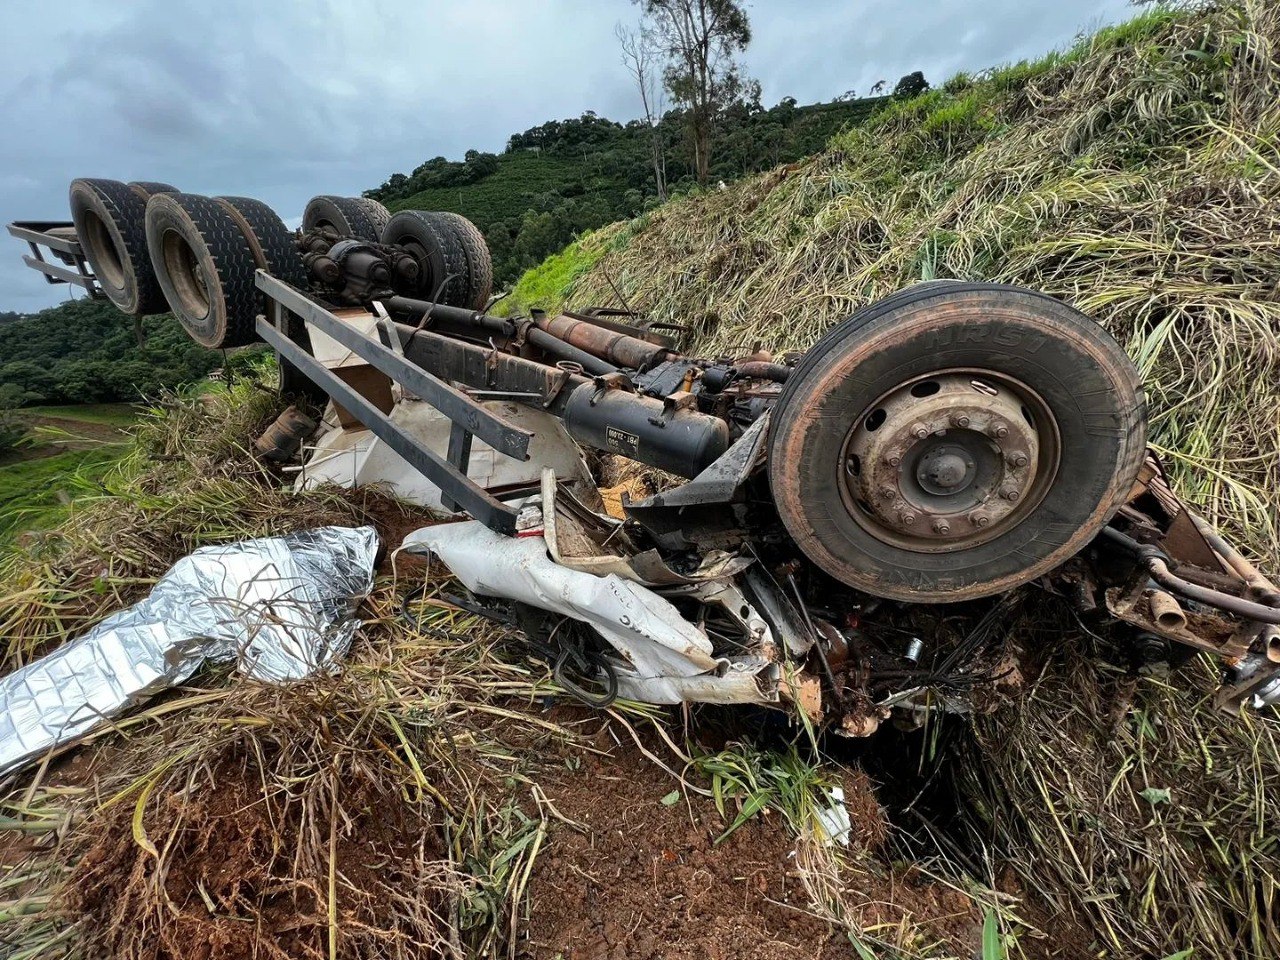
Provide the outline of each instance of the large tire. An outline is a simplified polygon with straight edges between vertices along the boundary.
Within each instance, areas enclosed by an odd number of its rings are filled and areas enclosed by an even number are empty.
[[[451,222],[443,214],[421,211],[402,211],[393,215],[382,235],[383,244],[400,246],[418,261],[419,274],[415,289],[407,292],[422,298],[436,298],[441,304],[467,308],[469,295],[468,261],[466,251]]]
[[[1146,405],[1136,369],[1117,343],[1095,322],[1051,297],[1012,286],[951,283],[922,285],[870,306],[824,335],[789,378],[771,416],[768,475],[778,514],[800,550],[827,573],[849,586],[876,596],[915,602],[958,602],[1001,592],[1045,574],[1081,550],[1117,511],[1130,491],[1145,453]]]
[[[371,198],[359,197],[355,199],[364,207],[375,233],[376,237],[380,238],[392,215],[388,208],[380,202]]]
[[[146,232],[154,268],[169,305],[190,336],[201,345],[216,349],[247,345],[255,340],[255,325],[260,299],[254,283],[255,257],[238,224],[221,204],[210,198],[188,194],[158,194],[149,199],[146,210]]]
[[[295,287],[306,290],[308,286],[306,270],[295,240],[295,235],[268,205],[256,199],[244,197],[224,196],[214,198],[236,222],[251,250],[256,266],[277,278]]]
[[[135,181],[128,184],[130,188],[143,199],[144,203],[153,195],[159,193],[180,193],[179,188],[163,182],[141,181]]]
[[[373,243],[378,242],[380,235],[369,208],[359,199],[327,195],[313,197],[304,210],[302,227],[304,231],[327,227],[334,230],[342,237]]]
[[[452,229],[453,234],[463,248],[467,265],[467,283],[466,302],[462,306],[475,310],[483,309],[492,295],[493,280],[492,261],[484,236],[471,221],[456,213],[443,212],[438,214]]]
[[[70,188],[71,213],[81,247],[106,297],[122,312],[134,316],[162,313],[167,310],[165,298],[155,275],[148,253],[145,229],[145,200],[127,185],[119,181],[81,178],[73,181]]]

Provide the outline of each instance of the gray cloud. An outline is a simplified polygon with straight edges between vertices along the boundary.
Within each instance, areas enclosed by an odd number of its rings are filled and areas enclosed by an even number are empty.
[[[355,194],[434,155],[458,157],[469,147],[500,151],[508,135],[550,118],[572,117],[586,110],[623,120],[639,112],[616,53],[613,25],[638,15],[629,0],[319,0],[304,2],[134,0],[109,5],[90,0],[69,0],[54,6],[20,5],[6,12],[6,29],[0,42],[0,220],[66,218],[66,184],[78,175],[167,181],[194,192],[257,195],[287,218],[297,217],[309,196],[324,192]],[[1078,31],[1130,15],[1126,0],[758,0],[748,6],[756,36],[746,59],[769,104],[789,94],[802,102],[825,99],[921,68],[935,82],[955,72],[1033,56],[1068,43]],[[6,237],[0,247],[0,309],[38,310],[66,295],[20,265],[21,247]]]

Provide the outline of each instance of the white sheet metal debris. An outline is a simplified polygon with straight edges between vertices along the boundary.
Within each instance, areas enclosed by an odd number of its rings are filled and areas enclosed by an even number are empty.
[[[815,810],[815,819],[822,839],[829,845],[849,846],[852,828],[850,816],[843,788],[839,786],[826,788],[828,804]]]
[[[413,503],[438,509],[443,504],[440,488],[421,474],[370,431],[358,426],[342,427],[331,407],[326,418],[326,429],[309,449],[309,457],[299,473],[297,489],[311,489],[326,483],[355,488],[376,484],[385,485],[394,495]],[[568,434],[561,421],[544,412],[510,402],[488,401],[482,405],[500,414],[508,423],[533,432],[528,461],[518,461],[495,451],[478,438],[473,441],[466,474],[484,489],[503,489],[536,483],[543,468],[552,468],[559,477],[592,487],[591,475],[579,447]],[[432,451],[446,456],[452,421],[426,403],[407,398],[392,409],[390,419]]]
[[[239,672],[255,679],[276,683],[298,679],[326,668],[345,653],[359,624],[352,616],[355,604],[371,590],[378,538],[373,528],[327,528],[200,549],[176,563],[156,584],[148,598],[103,620],[95,628],[37,661],[0,679],[0,773],[11,771],[146,698],[185,681],[206,661],[236,661]]]
[[[616,668],[619,695],[631,699],[668,704],[691,700],[722,703],[771,703],[777,701],[778,667],[772,660],[753,652],[737,657],[715,657],[707,634],[684,618],[674,605],[649,587],[613,573],[598,575],[563,566],[552,559],[545,536],[537,534],[514,539],[492,532],[477,521],[435,525],[413,532],[405,539],[403,550],[436,556],[475,594],[512,600],[589,624],[609,643],[619,658]]]

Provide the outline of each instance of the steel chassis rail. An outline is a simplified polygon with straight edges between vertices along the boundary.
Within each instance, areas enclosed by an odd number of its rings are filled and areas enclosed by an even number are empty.
[[[42,274],[49,285],[68,284],[82,287],[94,298],[104,298],[97,279],[90,270],[75,232],[74,225],[68,222],[17,221],[6,225],[10,235],[27,243],[32,253],[23,257],[24,263]],[[67,266],[60,266],[45,259],[41,246],[47,248]]]
[[[518,511],[477,485],[466,473],[473,436],[479,436],[498,452],[524,460],[532,433],[509,425],[486,408],[386,346],[351,328],[320,304],[280,280],[258,270],[255,283],[267,298],[268,315],[257,318],[256,333],[300,373],[325,393],[441,490],[445,507],[466,512],[493,531],[510,536],[515,534]],[[385,413],[314,358],[309,343],[296,336],[297,323],[289,323],[291,313],[326,334],[439,410],[452,421],[447,457],[442,457],[409,435]]]

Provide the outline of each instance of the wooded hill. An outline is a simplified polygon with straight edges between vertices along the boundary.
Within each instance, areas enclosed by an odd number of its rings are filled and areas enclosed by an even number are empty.
[[[64,303],[29,316],[11,316],[0,324],[0,408],[52,403],[83,403],[131,401],[198,379],[223,363],[222,353],[197,346],[170,314],[144,318],[142,327],[145,343],[139,345],[131,322],[106,301],[83,299]]]
[[[497,287],[508,285],[583,231],[638,215],[660,203],[651,159],[649,128],[641,121],[619,123],[588,112],[577,118],[547,122],[511,136],[502,155],[470,150],[460,162],[434,157],[407,174],[397,173],[367,194],[393,209],[445,210],[460,213],[475,222],[485,235],[493,257]],[[710,177],[711,187],[818,153],[840,131],[864,121],[889,100],[888,96],[798,106],[791,97],[766,110],[758,104],[736,104],[719,120]],[[670,192],[679,195],[696,189],[682,112],[669,111],[658,126]]]

